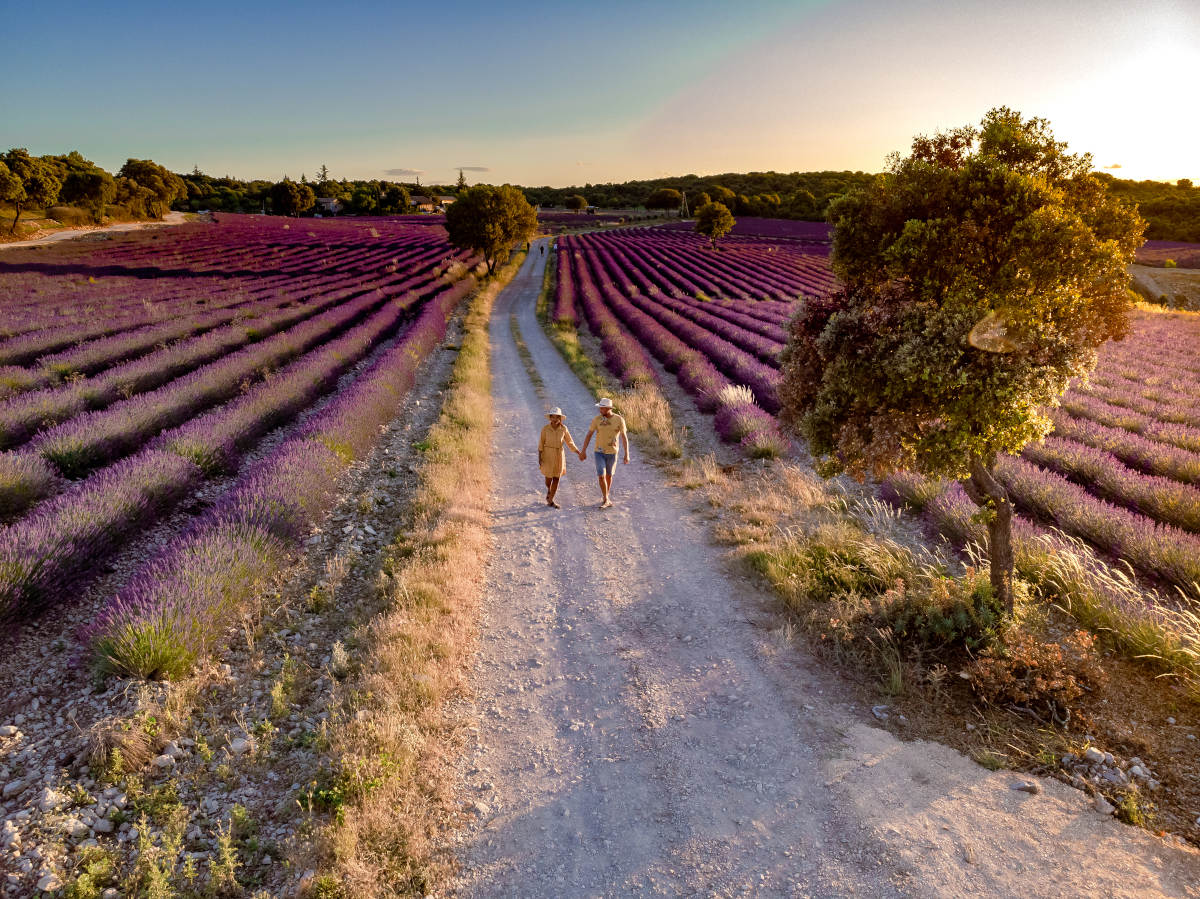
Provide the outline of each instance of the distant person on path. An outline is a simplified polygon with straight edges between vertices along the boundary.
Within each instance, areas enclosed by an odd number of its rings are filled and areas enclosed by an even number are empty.
[[[608,508],[613,505],[610,499],[611,484],[621,440],[624,437],[624,464],[630,463],[629,442],[625,419],[614,412],[612,399],[603,397],[596,405],[600,412],[591,422],[583,447],[578,453],[581,461],[586,459],[586,451],[594,433],[597,439],[594,457],[602,496],[601,509]]]
[[[540,250],[540,254],[543,255],[545,254],[545,244],[541,244],[539,248]]]
[[[566,463],[564,445],[569,446],[572,451],[580,454],[582,459],[582,453],[576,445],[564,423],[562,410],[557,407],[546,414],[550,422],[541,429],[538,448],[539,465],[547,487],[546,505],[556,508],[561,508],[555,499],[560,479],[565,471]]]

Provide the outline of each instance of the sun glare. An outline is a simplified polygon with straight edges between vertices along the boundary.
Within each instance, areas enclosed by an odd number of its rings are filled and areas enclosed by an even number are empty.
[[[1182,177],[1200,178],[1200,158],[1195,150],[1200,141],[1200,120],[1191,113],[1185,92],[1200,72],[1200,48],[1177,32],[1150,35],[1123,57],[1111,60],[1103,69],[1093,70],[1065,86],[1048,114],[1074,149],[1092,151],[1099,167],[1120,166],[1116,173],[1126,178],[1172,180]]]

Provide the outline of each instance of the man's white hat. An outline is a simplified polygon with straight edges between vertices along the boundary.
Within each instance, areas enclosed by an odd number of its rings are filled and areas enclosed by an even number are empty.
[[[613,408],[613,401],[609,398],[601,398],[598,403],[594,404],[599,408]]]
[[[545,414],[548,417],[554,416],[563,417],[564,415],[560,407],[556,407]]]

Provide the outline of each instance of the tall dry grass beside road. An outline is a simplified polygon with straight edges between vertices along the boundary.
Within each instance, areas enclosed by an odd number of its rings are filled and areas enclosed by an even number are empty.
[[[446,775],[453,727],[444,715],[444,701],[462,687],[460,679],[474,634],[479,586],[490,543],[487,511],[492,410],[488,320],[494,299],[525,259],[521,253],[473,298],[441,416],[428,435],[409,529],[391,547],[379,588],[387,593],[389,607],[368,624],[360,677],[344,686],[343,721],[332,730],[330,753],[338,773],[330,789],[336,793],[340,811],[321,834],[329,855],[329,869],[319,881],[355,897],[426,893],[444,876],[450,862],[435,856],[432,835],[453,818]]]

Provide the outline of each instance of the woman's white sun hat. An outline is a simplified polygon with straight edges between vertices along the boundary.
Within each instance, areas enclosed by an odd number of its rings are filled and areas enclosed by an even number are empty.
[[[556,407],[545,414],[548,417],[565,417],[560,407]]]
[[[594,404],[599,408],[613,408],[613,401],[609,398],[601,398],[598,403]]]

